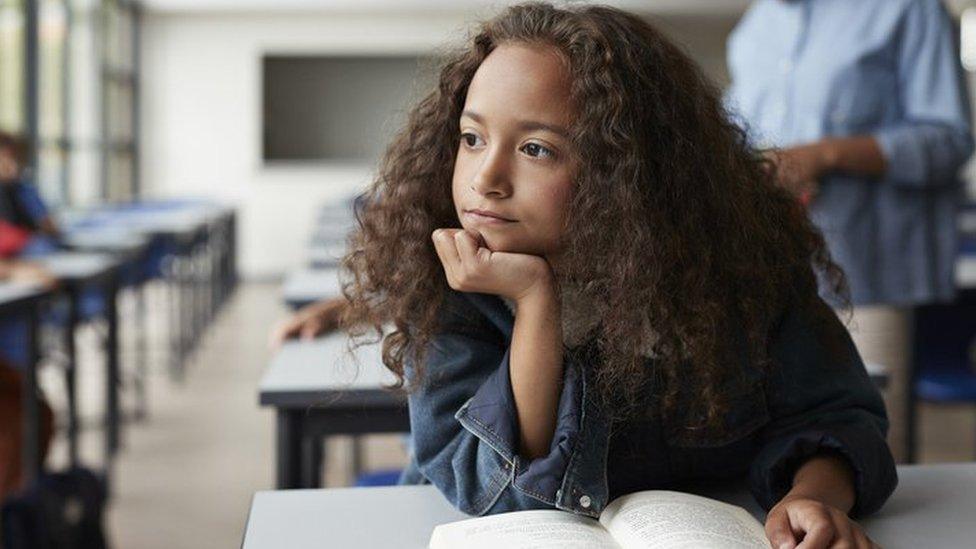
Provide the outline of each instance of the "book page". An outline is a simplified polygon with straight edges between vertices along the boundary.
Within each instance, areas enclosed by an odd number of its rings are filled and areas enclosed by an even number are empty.
[[[507,513],[470,519],[437,526],[434,530],[429,545],[429,549],[497,549],[501,548],[524,549],[621,549],[596,520],[567,512],[554,510],[533,510]]]
[[[744,509],[704,497],[684,493],[665,491],[646,491],[632,494],[618,498],[609,504],[601,516],[600,521],[622,547],[629,549],[655,548],[661,549],[769,549],[771,545],[764,532],[763,526]]]

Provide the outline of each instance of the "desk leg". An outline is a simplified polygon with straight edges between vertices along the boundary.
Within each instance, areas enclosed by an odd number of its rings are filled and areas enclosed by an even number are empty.
[[[143,282],[133,287],[132,291],[135,302],[136,328],[135,348],[136,366],[136,381],[135,388],[137,395],[137,400],[135,416],[137,420],[141,421],[146,419],[148,415],[147,392],[147,387],[149,371],[148,364],[148,347],[147,343],[148,331],[148,315],[146,303],[147,282]]]
[[[363,473],[364,450],[364,439],[359,435],[355,434],[351,436],[351,462],[354,479],[359,477]]]
[[[277,489],[291,489],[300,487],[301,477],[301,446],[302,439],[301,434],[302,410],[279,409],[277,413],[276,446],[276,483]]]
[[[107,381],[106,392],[106,412],[107,416],[106,435],[106,455],[108,464],[119,448],[119,423],[120,419],[119,406],[119,395],[120,373],[117,302],[118,292],[118,280],[116,275],[112,275],[106,287],[106,314],[108,325],[108,330],[106,342]]]
[[[318,488],[322,487],[322,468],[324,456],[324,450],[325,440],[321,437],[311,435],[302,438],[301,479],[301,488]]]
[[[167,272],[164,278],[164,288],[168,304],[168,338],[169,342],[167,353],[171,378],[175,381],[182,381],[182,354],[181,327],[182,323],[181,312],[183,305],[181,291],[178,254],[172,254],[167,260]]]
[[[69,293],[68,323],[64,330],[64,341],[67,358],[65,374],[67,397],[68,429],[69,456],[70,462],[75,467],[79,465],[78,448],[78,439],[79,427],[77,393],[77,363],[76,330],[79,320],[79,293],[72,289]]]
[[[42,466],[41,453],[40,410],[36,372],[40,357],[39,348],[39,313],[35,308],[28,317],[28,331],[27,335],[28,361],[27,367],[24,373],[22,389],[23,429],[24,444],[22,452],[24,479],[25,485],[37,477],[40,473]]]

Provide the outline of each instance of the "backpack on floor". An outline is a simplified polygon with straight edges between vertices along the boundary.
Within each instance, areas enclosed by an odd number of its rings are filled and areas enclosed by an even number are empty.
[[[81,468],[74,468],[60,473],[43,473],[23,491],[10,497],[3,505],[0,514],[4,549],[108,549],[102,526],[102,518],[107,496],[104,484],[92,471]]]

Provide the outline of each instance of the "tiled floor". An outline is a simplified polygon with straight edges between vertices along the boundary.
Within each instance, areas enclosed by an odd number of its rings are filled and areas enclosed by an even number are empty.
[[[273,415],[257,405],[256,386],[269,356],[265,339],[271,322],[285,315],[276,284],[242,284],[236,296],[206,334],[181,383],[172,383],[161,364],[153,366],[149,386],[149,416],[145,422],[129,423],[124,432],[124,447],[116,461],[113,493],[107,523],[115,547],[127,549],[225,548],[239,546],[252,494],[273,487]],[[923,461],[965,461],[976,455],[976,408],[925,408],[922,413]],[[366,466],[371,467],[398,465],[404,459],[398,436],[375,436],[366,441]],[[330,445],[326,482],[334,486],[349,483],[348,440],[338,440]],[[83,414],[93,423],[99,412],[101,382],[94,367],[82,371]],[[101,432],[93,427],[85,430],[82,451],[88,463],[100,464]],[[56,406],[60,400],[57,371],[45,373],[42,380]],[[83,367],[95,360],[93,332],[83,342]],[[64,443],[57,443],[50,459],[55,466],[64,461]],[[152,325],[153,347],[158,350],[163,340],[162,328]],[[161,305],[158,294],[152,304]]]

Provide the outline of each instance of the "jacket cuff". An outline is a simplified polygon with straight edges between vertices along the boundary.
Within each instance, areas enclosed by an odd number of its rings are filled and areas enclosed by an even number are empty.
[[[550,504],[555,504],[557,491],[561,486],[574,447],[578,438],[581,413],[581,382],[578,367],[570,360],[564,360],[562,388],[558,405],[556,426],[548,454],[528,461],[518,454],[520,435],[509,369],[510,355],[507,351],[498,369],[490,375],[473,396],[458,411],[455,416],[462,426],[493,448],[501,457],[515,468],[514,487],[530,496]]]
[[[880,508],[897,486],[897,475],[893,459],[884,440],[876,433],[845,426],[813,429],[775,439],[768,443],[757,457],[752,470],[751,487],[754,497],[767,512],[792,489],[794,476],[797,470],[805,461],[819,453],[832,452],[845,458],[854,473],[855,502],[849,514],[853,517],[871,514]]]

